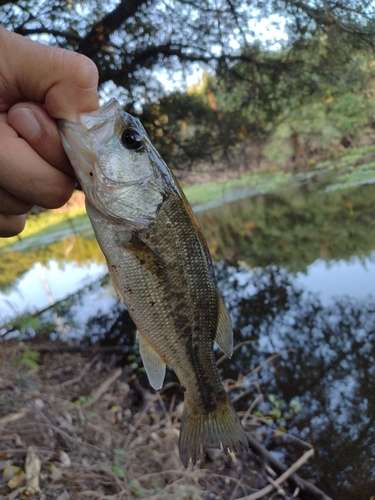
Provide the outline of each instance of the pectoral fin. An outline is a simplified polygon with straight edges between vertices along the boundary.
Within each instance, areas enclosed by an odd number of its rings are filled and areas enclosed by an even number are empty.
[[[140,354],[150,383],[153,388],[157,390],[162,387],[165,376],[166,368],[166,364],[155,351],[147,341],[138,332]]]
[[[222,297],[220,295],[219,299],[217,331],[216,332],[215,341],[223,353],[229,358],[231,358],[233,351],[233,332],[231,324],[231,320],[229,314]]]
[[[134,231],[131,236],[130,240],[124,245],[124,249],[135,257],[143,268],[148,270],[147,271],[151,274],[159,279],[166,279],[163,260],[159,254],[152,248],[146,243],[138,233]]]

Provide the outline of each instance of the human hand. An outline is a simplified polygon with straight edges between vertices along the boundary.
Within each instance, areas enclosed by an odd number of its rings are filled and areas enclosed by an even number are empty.
[[[45,208],[56,208],[61,206],[70,198],[75,184],[74,173],[63,149],[55,119],[64,119],[76,121],[79,113],[92,111],[98,108],[97,85],[98,78],[96,66],[85,56],[61,49],[40,44],[8,31],[0,27],[0,237],[14,236],[23,230],[26,214],[35,204]]]

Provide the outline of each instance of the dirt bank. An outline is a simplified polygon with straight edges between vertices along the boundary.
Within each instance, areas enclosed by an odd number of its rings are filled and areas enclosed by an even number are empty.
[[[249,434],[253,450],[246,451],[236,457],[214,450],[202,455],[198,464],[184,469],[179,460],[178,449],[179,421],[181,414],[178,389],[170,387],[156,393],[141,387],[136,374],[128,367],[120,367],[116,349],[104,350],[49,344],[43,346],[9,341],[0,343],[0,498],[10,500],[23,499],[63,500],[76,499],[101,499],[112,500],[144,498],[157,499],[207,499],[304,498],[328,499],[311,485],[300,482],[304,493],[298,487],[298,478],[287,473],[284,481],[277,485],[275,481],[281,472],[276,461],[268,460],[259,443]],[[260,496],[254,496],[261,488],[269,488]]]

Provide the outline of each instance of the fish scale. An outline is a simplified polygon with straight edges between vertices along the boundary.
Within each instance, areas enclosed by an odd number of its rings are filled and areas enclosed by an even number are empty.
[[[220,380],[213,352],[214,341],[230,357],[232,353],[232,330],[228,313],[218,287],[210,254],[198,223],[176,180],[151,143],[139,120],[124,112],[114,99],[98,111],[81,115],[79,124],[64,121],[59,124],[64,147],[85,193],[87,211],[99,244],[105,256],[110,274],[119,298],[126,306],[137,327],[141,354],[151,384],[156,390],[162,387],[167,363],[174,369],[184,392],[184,409],[181,420],[179,449],[182,463],[187,466],[190,458],[195,464],[202,449],[222,446],[234,450],[247,446],[247,438],[239,419]]]

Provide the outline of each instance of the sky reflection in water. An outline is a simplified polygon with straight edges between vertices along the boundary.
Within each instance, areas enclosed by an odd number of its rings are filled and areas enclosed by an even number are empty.
[[[66,262],[62,267],[53,258],[46,266],[36,263],[26,272],[13,290],[5,293],[0,292],[0,321],[3,323],[18,315],[25,313],[33,313],[46,307],[64,298],[81,289],[105,274],[107,270],[105,265],[100,265],[94,262],[90,262],[85,265],[79,265],[74,262]]]
[[[266,365],[249,379],[249,384],[257,382],[265,395],[274,394],[288,403],[293,399],[299,400],[302,410],[285,423],[289,433],[314,444],[317,457],[303,469],[304,476],[314,479],[323,490],[337,500],[370,498],[375,492],[375,201],[375,185],[344,193],[315,194],[305,186],[291,195],[272,195],[244,200],[200,214],[199,218],[217,265],[218,278],[233,320],[236,343],[252,338],[254,343],[239,350],[225,365],[224,377],[237,378],[239,370],[246,375],[273,354],[282,353],[278,359]],[[53,259],[18,275],[16,288],[0,294],[1,321],[15,312],[48,306],[50,301],[46,290],[45,279],[55,302],[85,286],[83,294],[78,294],[63,316],[67,337],[79,338],[90,332],[92,342],[106,337],[108,342],[130,345],[133,337],[122,334],[135,331],[123,306],[118,304],[111,288],[102,288],[98,280],[106,270],[100,258],[90,261],[90,250],[87,246],[87,257],[80,255],[80,265],[73,260]],[[286,451],[285,460],[295,461],[303,451],[296,441],[287,438],[280,442],[270,440],[268,444],[271,449]],[[239,407],[248,405],[248,401],[239,401]],[[249,401],[257,396],[255,389]],[[96,279],[97,285],[87,286]],[[268,402],[259,409],[266,410]]]

